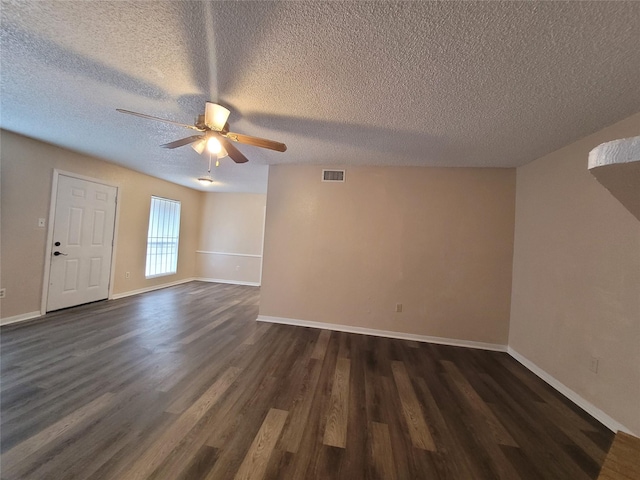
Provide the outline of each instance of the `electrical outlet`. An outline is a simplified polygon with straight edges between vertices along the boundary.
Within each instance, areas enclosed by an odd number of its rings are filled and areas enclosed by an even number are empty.
[[[399,304],[396,304],[396,313],[401,313],[403,310],[403,305],[401,303],[397,303]]]
[[[125,272],[125,279],[130,279],[130,272],[126,271],[128,272]]]
[[[597,357],[591,357],[590,366],[589,368],[591,372],[596,373],[598,373],[599,362],[599,358]]]
[[[2,299],[6,297],[6,288],[1,288],[0,291],[0,299]]]

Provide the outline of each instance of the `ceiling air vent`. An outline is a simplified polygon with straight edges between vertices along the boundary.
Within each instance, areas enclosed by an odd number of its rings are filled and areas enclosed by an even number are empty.
[[[345,170],[332,170],[322,169],[322,182],[345,182]]]

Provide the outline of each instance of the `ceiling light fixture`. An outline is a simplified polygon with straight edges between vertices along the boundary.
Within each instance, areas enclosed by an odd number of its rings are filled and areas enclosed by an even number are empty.
[[[203,177],[199,177],[198,180],[202,185],[206,186],[210,185],[215,181],[209,176],[205,176]]]

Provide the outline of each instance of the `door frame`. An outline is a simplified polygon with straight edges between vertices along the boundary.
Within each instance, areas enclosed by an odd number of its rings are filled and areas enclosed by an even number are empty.
[[[53,172],[49,213],[47,229],[47,235],[45,253],[45,260],[43,281],[41,301],[40,314],[45,316],[48,294],[51,263],[54,221],[56,210],[57,192],[59,176],[62,175],[78,179],[108,186],[116,189],[116,205],[112,246],[108,292],[108,299],[112,298],[115,275],[115,264],[120,208],[119,196],[120,192],[120,186],[100,179],[79,174],[54,168]]]

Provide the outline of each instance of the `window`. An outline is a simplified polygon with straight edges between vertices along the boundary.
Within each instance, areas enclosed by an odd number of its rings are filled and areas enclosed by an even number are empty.
[[[153,196],[151,202],[147,245],[146,266],[145,272],[146,278],[165,275],[175,274],[177,270],[178,249],[180,225],[180,202]]]

